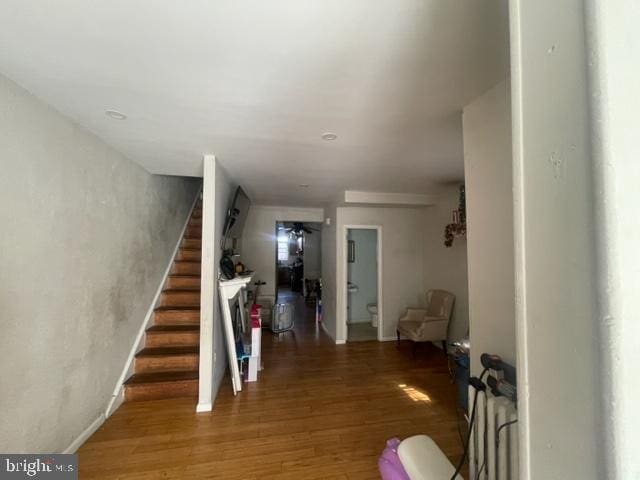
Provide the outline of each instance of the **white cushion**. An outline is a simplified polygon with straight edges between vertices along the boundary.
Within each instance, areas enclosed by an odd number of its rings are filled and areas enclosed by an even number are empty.
[[[398,447],[398,455],[405,470],[411,480],[450,480],[456,469],[432,439],[425,435],[417,435],[403,440]],[[461,476],[457,474],[456,479],[463,480]]]

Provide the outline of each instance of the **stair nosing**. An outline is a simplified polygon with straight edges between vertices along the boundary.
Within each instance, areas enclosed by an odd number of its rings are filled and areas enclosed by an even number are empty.
[[[197,290],[191,289],[185,289],[170,287],[172,288],[169,288],[163,289],[161,293],[165,293],[184,292],[200,292],[200,291],[199,287]]]
[[[163,306],[159,306],[154,309],[154,311],[164,311],[177,310],[182,311],[191,310],[195,310],[199,311],[201,306],[197,305],[175,306],[170,306],[165,305]]]
[[[180,370],[176,371],[142,373],[137,373],[128,378],[123,384],[127,386],[141,385],[160,384],[198,381],[199,377],[199,371],[195,370]],[[176,378],[168,378],[162,379],[160,376],[164,374],[171,377],[173,373]],[[195,378],[180,378],[180,375],[175,374],[182,374],[187,377],[191,377],[195,374]],[[161,378],[158,380],[153,380],[153,376]]]
[[[136,358],[153,357],[170,357],[190,355],[199,356],[199,346],[183,346],[181,347],[145,347],[135,355]]]
[[[146,330],[147,334],[149,332],[155,333],[160,332],[172,332],[170,333],[179,332],[183,332],[200,331],[200,324],[177,324],[171,325],[153,325]],[[172,330],[173,327],[176,330]]]

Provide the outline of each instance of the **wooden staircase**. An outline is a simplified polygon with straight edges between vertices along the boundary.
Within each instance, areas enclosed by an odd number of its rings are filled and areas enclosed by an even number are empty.
[[[201,200],[194,209],[177,254],[154,313],[153,324],[145,333],[144,348],[135,356],[134,373],[124,384],[126,401],[145,400],[190,396],[198,396],[199,349],[200,335],[200,286],[202,217]]]

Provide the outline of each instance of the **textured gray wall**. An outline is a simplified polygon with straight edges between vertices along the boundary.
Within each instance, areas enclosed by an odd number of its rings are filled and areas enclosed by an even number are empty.
[[[53,452],[63,450],[104,411],[164,271],[199,186],[198,179],[153,176],[4,77],[0,77],[0,251],[1,255],[0,282],[0,413],[0,452]]]

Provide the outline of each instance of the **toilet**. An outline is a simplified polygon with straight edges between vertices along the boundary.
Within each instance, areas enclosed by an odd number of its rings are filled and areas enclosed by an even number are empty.
[[[367,304],[367,309],[369,313],[371,316],[371,324],[372,326],[377,328],[378,324],[378,307],[376,303],[369,303],[371,304]]]

